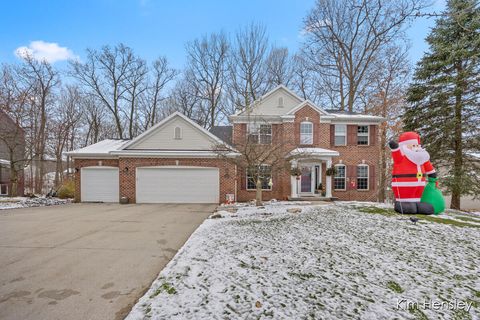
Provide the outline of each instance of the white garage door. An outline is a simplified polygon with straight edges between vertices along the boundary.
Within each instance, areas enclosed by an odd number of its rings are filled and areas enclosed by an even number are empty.
[[[175,166],[177,167],[149,167],[137,168],[136,175],[136,203],[219,203],[219,172],[218,168],[184,167]]]
[[[87,167],[81,168],[81,202],[119,202],[119,172],[117,167],[105,167]]]

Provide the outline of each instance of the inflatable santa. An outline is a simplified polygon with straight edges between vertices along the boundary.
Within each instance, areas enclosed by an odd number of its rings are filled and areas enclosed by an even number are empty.
[[[430,161],[430,157],[427,151],[421,147],[419,134],[412,132],[405,132],[400,135],[399,142],[392,141],[388,142],[392,152],[393,163],[392,180],[392,188],[395,199],[395,211],[407,214],[434,214],[434,209],[432,204],[420,201],[426,184],[426,177],[436,178],[436,173]]]

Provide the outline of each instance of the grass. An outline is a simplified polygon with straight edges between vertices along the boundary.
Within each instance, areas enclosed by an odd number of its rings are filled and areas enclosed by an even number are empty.
[[[447,219],[439,218],[433,215],[428,215],[416,214],[418,215],[400,214],[396,213],[393,209],[388,209],[371,206],[364,207],[354,207],[359,211],[365,213],[378,214],[386,216],[395,217],[395,216],[400,217],[407,217],[405,218],[413,217],[417,217],[421,221],[426,221],[434,223],[438,223],[460,227],[467,227],[480,228],[480,225],[477,225],[466,222],[465,223],[466,219],[472,219],[467,217],[455,217],[455,219],[466,218],[461,221],[451,219]],[[478,221],[479,220],[472,220],[478,222]]]
[[[165,292],[168,294],[172,295],[177,293],[176,289],[170,284],[166,282],[164,282],[159,288],[155,290],[155,292],[149,297],[152,298],[153,298],[159,295],[160,293]]]
[[[397,283],[393,281],[388,281],[387,284],[387,288],[388,288],[393,291],[397,293],[403,293],[404,291],[401,286]]]

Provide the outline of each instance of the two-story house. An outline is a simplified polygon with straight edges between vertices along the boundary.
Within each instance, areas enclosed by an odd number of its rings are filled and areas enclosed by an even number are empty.
[[[270,184],[264,183],[264,198],[280,199],[319,196],[323,194],[328,198],[333,197],[344,200],[377,200],[377,179],[375,174],[379,161],[378,125],[384,120],[380,117],[322,109],[311,102],[301,98],[284,86],[279,86],[259,99],[253,106],[229,117],[233,127],[232,143],[234,147],[250,134],[259,134],[258,143],[281,143],[286,153],[292,155],[291,166],[299,169],[300,176],[296,177],[286,170],[274,173]],[[240,201],[254,198],[255,184],[246,172],[246,184],[242,175],[238,197]],[[327,169],[332,167],[336,170],[330,170],[327,176]],[[278,140],[272,142],[272,136]]]
[[[137,137],[131,140],[106,140],[68,153],[75,161],[76,201],[92,201],[117,202],[122,198],[132,203],[216,203],[228,200],[247,201],[255,198],[255,183],[248,168],[242,168],[227,158],[242,156],[237,148],[247,137],[258,145],[279,144],[286,157],[287,167],[298,168],[296,177],[291,175],[294,170],[286,169],[269,173],[268,162],[263,167],[262,183],[264,199],[282,199],[305,197],[322,197],[322,192],[318,188],[321,183],[325,197],[349,200],[376,200],[377,177],[375,173],[379,162],[378,125],[384,119],[374,116],[336,112],[322,109],[311,102],[303,100],[284,86],[278,86],[247,109],[230,116],[231,126],[215,127],[209,132],[184,115],[177,112],[164,119]],[[222,143],[231,149],[220,157],[214,148]]]

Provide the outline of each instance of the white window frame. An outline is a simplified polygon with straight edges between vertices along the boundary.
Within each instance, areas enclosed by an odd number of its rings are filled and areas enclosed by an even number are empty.
[[[254,141],[254,143],[267,145],[272,143],[272,131],[273,129],[271,124],[269,123],[249,123],[248,126],[247,135],[250,136],[256,136],[256,141]],[[270,128],[269,133],[262,133],[262,126],[267,126]],[[269,137],[269,142],[262,142],[262,135],[264,138]]]
[[[347,144],[347,125],[345,124],[335,124],[334,127],[334,146],[346,146]],[[344,143],[342,144],[338,144],[336,143],[336,139],[337,135],[339,137],[344,137]],[[337,132],[337,127],[343,127],[344,129],[343,133],[339,132]]]
[[[369,186],[370,182],[369,175],[370,174],[369,169],[369,165],[367,164],[358,164],[356,170],[356,189],[359,191],[369,191]],[[367,188],[365,189],[359,189],[359,186],[358,179],[367,179]],[[366,167],[367,169],[366,174],[367,172],[366,177],[359,177],[358,172],[358,168],[360,167]]]
[[[339,191],[346,191],[347,183],[346,179],[347,175],[347,171],[346,173],[347,168],[345,164],[338,164],[334,165],[335,168],[340,167],[344,167],[344,176],[342,177],[337,177],[336,174],[333,176],[333,184],[334,190]],[[342,179],[343,177],[344,183],[344,188],[342,189],[336,189],[335,186],[335,179]],[[336,171],[338,172],[337,169]]]
[[[357,125],[357,144],[359,146],[369,146],[370,144],[370,126],[368,125]],[[359,141],[358,137],[361,137],[359,136],[367,137],[367,144],[359,144],[358,141]],[[359,133],[358,130],[359,127],[367,127],[367,132],[365,133]]]
[[[8,184],[0,184],[0,195],[8,195],[8,190],[9,192],[8,188]],[[2,193],[1,188],[2,190],[2,186],[5,186],[6,188],[6,193]]]
[[[246,186],[246,190],[256,190],[256,186],[255,188],[249,188],[248,181],[249,183],[249,168],[246,168],[245,171],[245,176],[246,182],[245,180]],[[270,167],[270,179],[273,179],[271,170],[271,166],[267,164],[263,164],[259,166],[266,167]],[[272,190],[272,186],[268,186],[268,188],[262,188],[262,191],[270,191]],[[256,185],[256,182],[255,183]]]
[[[177,125],[174,129],[174,139],[177,140],[181,140],[182,138],[182,128],[178,126]],[[178,131],[178,136],[177,134]]]
[[[300,144],[303,145],[311,145],[313,144],[314,130],[313,123],[309,121],[304,121],[300,123]],[[310,132],[304,133],[302,131],[302,126],[304,125],[308,125],[310,128]]]

